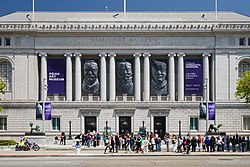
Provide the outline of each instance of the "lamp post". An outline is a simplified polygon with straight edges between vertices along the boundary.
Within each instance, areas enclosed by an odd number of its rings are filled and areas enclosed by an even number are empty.
[[[71,127],[72,123],[73,122],[69,121],[69,133],[68,140],[72,140]]]
[[[42,94],[42,115],[43,127],[43,131],[45,134],[45,121],[44,123],[45,117],[45,92],[47,89],[46,78],[43,78],[42,91],[43,89]]]
[[[144,131],[144,123],[146,122],[142,121],[143,129]]]
[[[106,140],[108,137],[108,121],[104,122],[106,123]]]
[[[204,89],[205,89],[206,101],[206,131],[208,131],[208,97],[209,99],[208,94],[208,79],[206,76],[205,80]]]
[[[181,136],[181,121],[179,119],[179,136]]]

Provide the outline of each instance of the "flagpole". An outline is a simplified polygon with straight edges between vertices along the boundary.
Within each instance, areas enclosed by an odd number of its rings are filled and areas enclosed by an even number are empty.
[[[34,22],[34,18],[35,6],[35,0],[33,0],[32,8],[33,12],[32,15],[32,19]]]
[[[216,22],[218,18],[218,0],[215,0],[215,8],[216,18]]]
[[[126,20],[126,0],[124,0],[124,17]]]

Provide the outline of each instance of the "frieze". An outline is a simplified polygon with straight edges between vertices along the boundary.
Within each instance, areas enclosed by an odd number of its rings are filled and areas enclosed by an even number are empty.
[[[178,31],[185,32],[195,31],[204,32],[221,31],[230,30],[234,31],[235,30],[250,31],[250,23],[225,23],[219,24],[215,22],[213,23],[199,23],[197,22],[191,23],[147,23],[143,24],[139,23],[109,23],[104,24],[96,23],[83,24],[71,23],[66,24],[60,23],[54,22],[56,23],[30,23],[0,23],[0,30],[9,32],[13,31],[17,31],[44,32],[50,31],[51,32],[63,32],[67,31],[71,32],[91,31],[89,32],[116,31],[136,31],[142,32],[146,31],[155,32],[153,31],[160,32],[168,31],[173,32],[180,32]]]

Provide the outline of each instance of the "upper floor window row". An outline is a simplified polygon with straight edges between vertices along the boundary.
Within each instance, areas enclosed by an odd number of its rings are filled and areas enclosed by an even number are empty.
[[[247,37],[240,37],[239,40],[239,45],[242,46],[250,46],[250,37],[246,38]]]
[[[10,46],[11,44],[11,38],[9,37],[0,37],[0,46]]]

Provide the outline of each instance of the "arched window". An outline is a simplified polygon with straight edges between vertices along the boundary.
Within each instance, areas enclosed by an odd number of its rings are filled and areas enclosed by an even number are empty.
[[[4,60],[0,60],[0,79],[2,79],[6,84],[6,90],[12,90],[12,70],[11,63],[8,61]]]
[[[250,70],[250,59],[247,59],[243,60],[240,62],[238,67],[239,67],[238,71],[238,75],[240,78],[243,74],[243,73]]]

